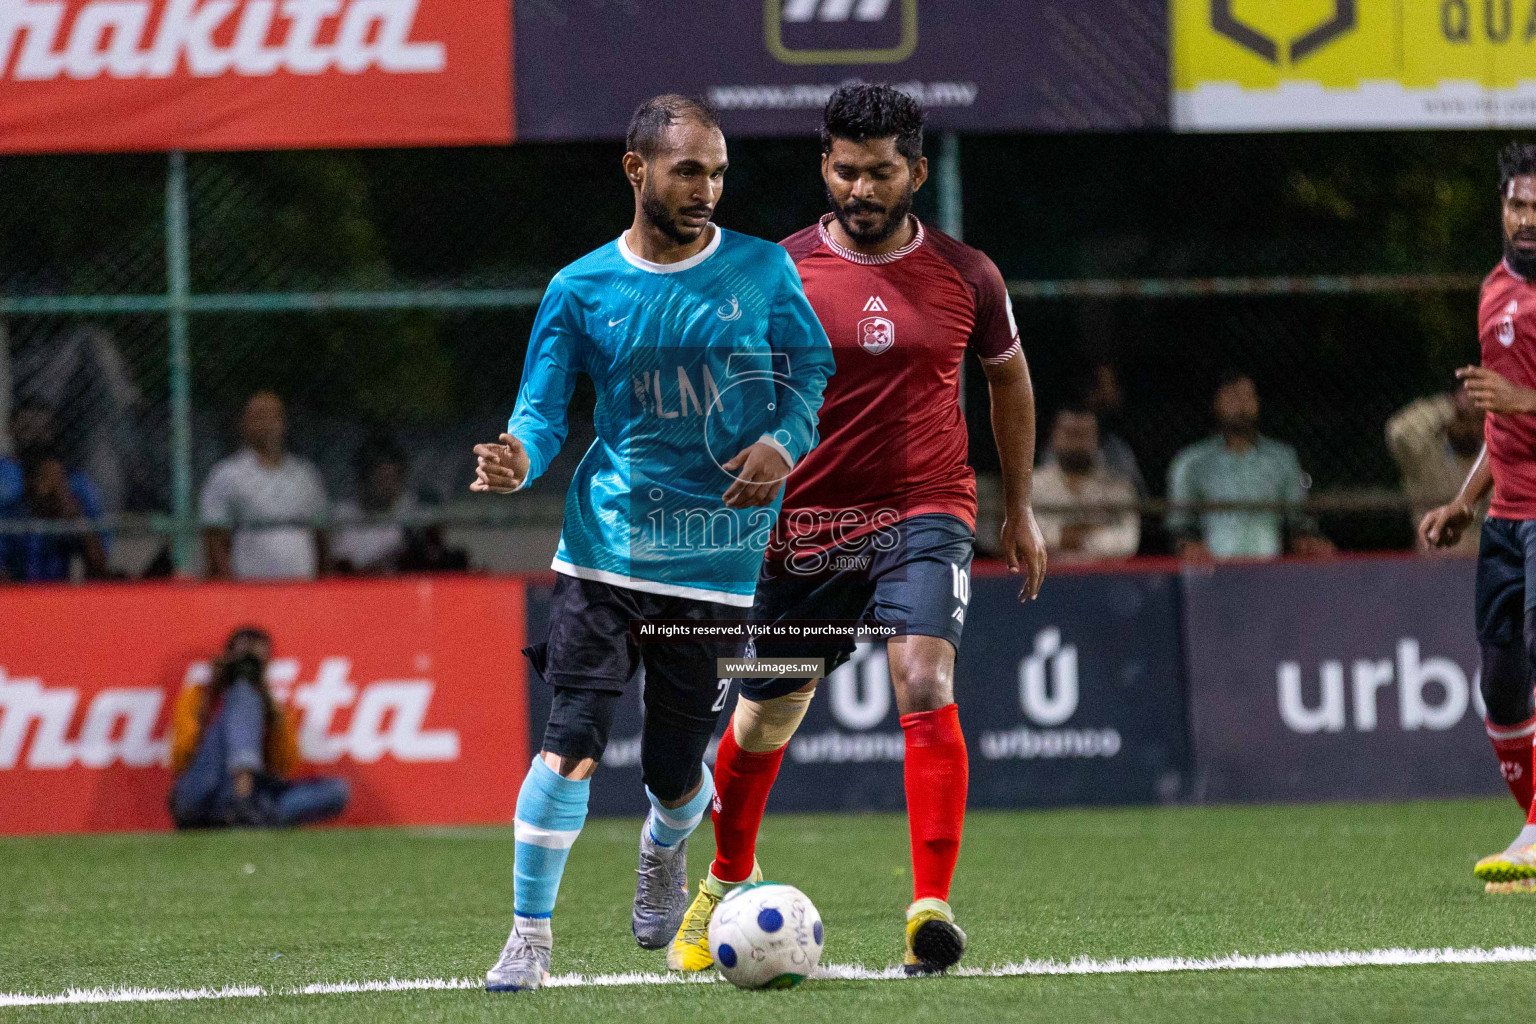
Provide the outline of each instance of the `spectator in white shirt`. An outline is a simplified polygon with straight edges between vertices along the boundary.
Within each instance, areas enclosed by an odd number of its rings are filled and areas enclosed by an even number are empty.
[[[1127,474],[1107,468],[1101,453],[1096,414],[1082,407],[1066,407],[1057,412],[1049,438],[1055,458],[1035,470],[1032,494],[1039,525],[1053,559],[1066,562],[1126,558],[1136,554],[1140,539],[1140,519],[1133,507],[1137,499],[1136,485]]]
[[[357,497],[336,503],[333,520],[338,526],[332,531],[331,552],[337,571],[364,574],[378,574],[398,571],[410,539],[408,529],[398,521],[419,511],[417,503],[407,489],[408,460],[404,452],[393,439],[385,435],[375,435],[364,442],[356,454]]]
[[[317,576],[327,560],[324,532],[316,526],[299,525],[324,519],[328,503],[320,475],[309,461],[284,451],[285,418],[282,400],[271,392],[259,392],[248,401],[241,420],[242,450],[214,465],[200,496],[208,574],[214,579],[303,579]],[[284,523],[278,526],[250,526],[261,523]]]

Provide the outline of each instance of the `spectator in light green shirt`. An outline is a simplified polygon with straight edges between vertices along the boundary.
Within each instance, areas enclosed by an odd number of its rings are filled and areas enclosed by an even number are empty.
[[[1172,503],[1272,503],[1278,506],[1293,506],[1292,510],[1258,511],[1194,511],[1176,508],[1168,512],[1167,525],[1181,557],[1193,559],[1271,558],[1283,555],[1288,535],[1294,554],[1315,557],[1333,552],[1333,545],[1319,535],[1315,522],[1295,507],[1304,503],[1309,483],[1293,447],[1258,434],[1259,400],[1253,380],[1243,373],[1225,376],[1216,391],[1213,405],[1219,433],[1180,451],[1169,468],[1168,497]]]

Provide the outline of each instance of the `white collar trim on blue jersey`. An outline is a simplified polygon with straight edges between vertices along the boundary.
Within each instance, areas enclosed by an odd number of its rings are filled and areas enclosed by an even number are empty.
[[[651,273],[666,274],[676,273],[690,269],[704,262],[718,250],[722,239],[722,230],[709,221],[708,227],[713,231],[713,237],[703,250],[691,257],[675,263],[657,263],[639,257],[627,244],[627,230],[618,237],[619,252],[626,262],[638,269]]]

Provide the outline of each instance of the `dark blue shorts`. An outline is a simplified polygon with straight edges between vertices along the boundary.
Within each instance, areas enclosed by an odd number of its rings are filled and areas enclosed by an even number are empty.
[[[944,513],[913,516],[882,531],[831,549],[813,570],[797,572],[783,566],[765,563],[758,582],[752,614],[753,621],[808,620],[873,623],[897,627],[898,634],[945,638],[958,652],[970,595],[970,572],[975,534],[964,521]],[[824,640],[759,642],[750,646],[747,656],[782,658],[823,658],[827,674],[846,661],[856,647],[852,638]],[[741,695],[759,701],[779,697],[804,687],[807,678],[741,679]]]
[[[1477,634],[1481,642],[1501,645],[1522,642],[1525,614],[1536,607],[1536,520],[1511,520],[1488,517],[1482,526],[1475,587],[1475,610]]]

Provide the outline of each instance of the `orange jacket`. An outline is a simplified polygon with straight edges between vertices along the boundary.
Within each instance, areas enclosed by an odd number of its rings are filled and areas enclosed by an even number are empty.
[[[178,696],[173,710],[171,762],[174,774],[179,776],[191,765],[200,744],[204,719],[204,707],[208,692],[206,684],[186,685]],[[278,707],[275,725],[267,731],[264,744],[265,773],[280,779],[287,778],[299,765],[299,755],[296,735],[287,709]]]

